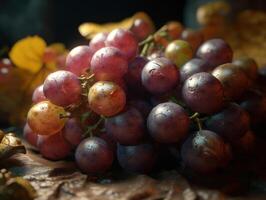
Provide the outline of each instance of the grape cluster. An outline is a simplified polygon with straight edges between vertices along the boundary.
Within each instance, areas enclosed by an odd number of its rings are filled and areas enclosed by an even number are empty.
[[[236,154],[250,151],[255,140],[254,129],[266,123],[266,97],[261,85],[265,77],[265,73],[259,71],[255,61],[250,58],[240,58],[233,61],[233,52],[229,45],[222,39],[212,39],[205,41],[200,31],[185,29],[177,22],[171,22],[151,35],[152,28],[144,21],[138,18],[129,30],[123,29],[116,29],[108,33],[100,33],[94,36],[89,45],[78,46],[71,50],[67,56],[65,68],[50,74],[41,86],[37,87],[32,98],[34,104],[28,113],[24,134],[29,143],[37,147],[44,157],[53,160],[62,160],[74,152],[77,165],[83,173],[96,174],[108,171],[116,160],[124,170],[142,173],[148,173],[156,167],[161,158],[162,152],[180,152],[181,158],[176,160],[176,167],[181,161],[186,168],[201,173],[211,173],[227,166]]]

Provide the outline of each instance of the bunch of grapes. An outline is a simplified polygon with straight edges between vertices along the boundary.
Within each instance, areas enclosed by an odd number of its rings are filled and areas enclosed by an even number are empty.
[[[109,33],[99,33],[91,40],[89,45],[79,46],[71,50],[66,59],[66,68],[50,74],[41,86],[35,89],[32,99],[34,104],[28,113],[24,134],[29,143],[37,147],[44,157],[53,160],[61,160],[74,153],[75,161],[82,172],[90,174],[104,173],[111,168],[114,162],[118,162],[124,170],[142,173],[148,173],[157,167],[163,151],[176,158],[175,168],[181,161],[185,167],[199,173],[211,173],[227,166],[237,153],[247,153],[251,151],[255,138],[253,130],[266,122],[266,98],[257,80],[258,70],[255,61],[250,58],[242,58],[233,61],[233,53],[229,45],[221,39],[213,39],[204,41],[201,32],[185,29],[177,22],[171,22],[153,34],[144,22],[137,20],[129,30],[116,29]],[[265,80],[265,73],[259,73],[260,80]]]

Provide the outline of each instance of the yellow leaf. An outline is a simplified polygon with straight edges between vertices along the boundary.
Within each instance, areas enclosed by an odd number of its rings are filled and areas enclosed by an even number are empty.
[[[41,37],[37,36],[30,36],[25,38],[24,38],[16,42],[9,53],[9,56],[13,63],[19,68],[24,69],[31,72],[31,73],[35,73],[39,71],[43,64],[42,60],[45,49],[47,45],[46,43]]]
[[[82,36],[87,38],[90,39],[96,34],[100,32],[109,32],[116,28],[120,28],[129,29],[132,25],[135,19],[142,19],[146,21],[154,28],[154,25],[150,17],[144,12],[138,12],[133,16],[129,18],[127,18],[119,22],[115,22],[102,24],[92,23],[90,22],[81,24],[79,27],[79,31]]]

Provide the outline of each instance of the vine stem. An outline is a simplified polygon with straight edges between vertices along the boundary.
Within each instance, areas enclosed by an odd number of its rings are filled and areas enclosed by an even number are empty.
[[[197,116],[195,119],[199,130],[200,132],[202,129],[202,125],[200,120]]]
[[[193,120],[197,118],[198,116],[199,118],[199,114],[200,113],[196,112],[191,116],[190,115],[190,119]]]

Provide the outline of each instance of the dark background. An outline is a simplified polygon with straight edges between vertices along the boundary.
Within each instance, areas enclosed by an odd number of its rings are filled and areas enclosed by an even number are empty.
[[[49,43],[54,42],[62,42],[71,47],[81,42],[82,39],[78,32],[78,27],[81,23],[86,21],[102,23],[113,21],[118,21],[130,16],[139,11],[146,11],[151,17],[158,28],[169,20],[178,20],[190,27],[197,27],[195,16],[195,12],[198,6],[204,3],[215,0],[97,0],[12,0],[0,0],[0,48],[5,45],[11,46],[17,40],[26,36],[35,34],[40,35]],[[232,4],[235,9],[251,8],[264,9],[266,6],[265,0],[227,0]]]

